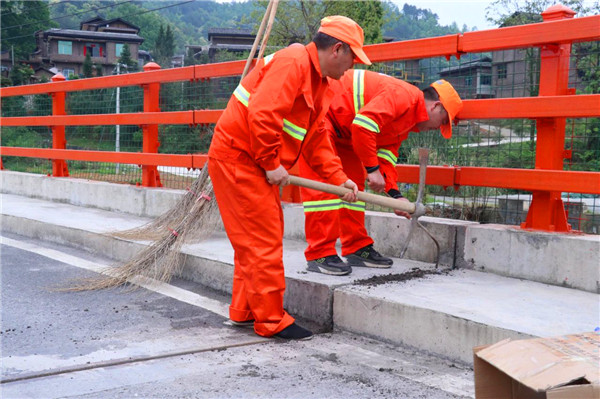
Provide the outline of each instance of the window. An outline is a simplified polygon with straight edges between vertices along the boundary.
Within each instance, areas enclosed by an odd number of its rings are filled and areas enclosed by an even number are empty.
[[[115,55],[120,58],[124,45],[123,43],[116,43],[115,46]]]
[[[72,42],[70,41],[58,41],[58,54],[68,55],[72,55]]]
[[[466,78],[465,76],[465,86],[471,86],[472,84],[472,78],[471,76],[467,76]]]
[[[68,80],[71,75],[75,75],[75,73],[74,69],[70,69],[65,68],[62,72],[63,76]]]
[[[84,47],[84,55],[85,57],[88,53],[92,57],[102,57],[103,55],[103,50],[101,45],[96,43],[86,43]]]
[[[497,75],[498,79],[506,79],[507,77],[507,64],[499,64],[497,70]]]
[[[481,77],[480,84],[483,85],[491,85],[492,83],[492,76],[490,75],[482,75]]]

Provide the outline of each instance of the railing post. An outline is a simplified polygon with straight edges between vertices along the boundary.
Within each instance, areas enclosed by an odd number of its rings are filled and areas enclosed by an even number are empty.
[[[143,112],[160,112],[159,103],[160,87],[160,83],[152,83],[143,85],[144,97]],[[142,125],[143,137],[143,147],[142,149],[144,153],[158,153],[158,149],[160,144],[158,140],[158,124]],[[157,166],[151,165],[142,165],[142,186],[149,187],[162,187]],[[151,71],[160,69],[159,65],[151,61],[143,67],[144,71]]]
[[[540,67],[539,96],[565,95],[569,94],[568,84],[571,43],[565,44],[547,44],[542,46],[540,50]],[[545,118],[536,120],[537,128],[537,141],[535,169],[563,170],[566,118]],[[526,222],[521,225],[525,228],[562,232],[570,231],[571,227],[568,223],[560,192],[537,191],[532,193],[532,202],[528,212]],[[544,22],[570,18],[576,13],[564,5],[554,5],[542,13]]]
[[[66,115],[65,106],[66,92],[55,92],[51,94],[52,100],[52,115]],[[66,149],[65,126],[52,126],[52,149]],[[54,159],[52,162],[52,176],[57,177],[68,177],[69,175],[68,166],[66,160]],[[58,73],[51,78],[52,82],[58,82],[67,80],[62,74]]]

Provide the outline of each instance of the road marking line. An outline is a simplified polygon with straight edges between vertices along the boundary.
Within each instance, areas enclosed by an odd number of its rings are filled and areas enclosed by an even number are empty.
[[[136,276],[128,280],[130,283],[138,285],[149,290],[166,296],[210,311],[226,318],[229,318],[229,312],[228,305],[214,299],[202,296],[187,290],[143,276]],[[31,243],[23,242],[0,236],[0,243],[9,246],[40,255],[66,264],[102,274],[110,275],[109,265],[102,264],[90,261],[56,250],[39,246]]]

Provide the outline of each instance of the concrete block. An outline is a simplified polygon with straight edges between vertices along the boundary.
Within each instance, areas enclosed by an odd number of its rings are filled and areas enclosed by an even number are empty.
[[[284,225],[284,238],[289,239],[305,241],[305,223],[303,206],[299,204],[283,203]]]
[[[0,186],[3,193],[18,195],[79,206],[96,208],[111,211],[126,213],[138,216],[155,218],[173,207],[185,192],[181,190],[150,188],[73,178],[60,178],[36,174],[6,171],[1,171],[0,176]]]
[[[376,243],[375,247],[384,254],[394,257],[400,256],[403,247],[409,234],[411,221],[389,213],[373,212],[367,212],[365,224],[369,233]],[[440,265],[451,267],[457,266],[455,260],[462,257],[462,250],[457,254],[457,242],[463,242],[466,227],[478,223],[456,220],[425,217],[418,219],[428,231],[437,239],[440,246],[440,253],[439,257]],[[430,263],[434,263],[436,250],[434,241],[418,226],[414,232],[405,257],[409,259]],[[462,266],[462,262],[458,266]]]
[[[465,239],[465,260],[478,270],[555,285],[570,287],[592,292],[600,293],[600,236],[567,234],[526,231],[513,226],[497,225],[474,225],[467,228]]]
[[[491,344],[506,338],[518,339],[542,336],[557,336],[593,330],[600,321],[600,303],[596,294],[469,270],[455,270],[448,274],[430,275],[423,278],[374,286],[362,285],[341,287],[334,292],[334,327],[367,335],[379,339],[409,345],[468,363],[472,363],[472,347]]]

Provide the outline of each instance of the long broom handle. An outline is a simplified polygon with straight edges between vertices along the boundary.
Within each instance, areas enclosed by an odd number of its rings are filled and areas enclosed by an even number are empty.
[[[271,12],[273,5],[273,0],[270,0],[262,20],[256,36],[251,50],[243,71],[240,81],[245,77],[249,69],[255,54],[266,24],[270,17]],[[266,43],[262,42],[266,45]]]
[[[415,213],[416,205],[413,203],[405,201],[400,201],[396,199],[359,191],[357,196],[360,201],[410,213],[411,214]],[[340,196],[352,192],[352,190],[344,187],[329,184],[304,178],[296,176],[290,175],[290,183],[294,185]]]
[[[278,6],[279,0],[273,0],[268,4],[271,8],[269,18],[266,29],[264,35],[262,39],[260,50],[257,59],[259,60],[262,58],[267,46],[268,39],[271,31],[276,13]]]

